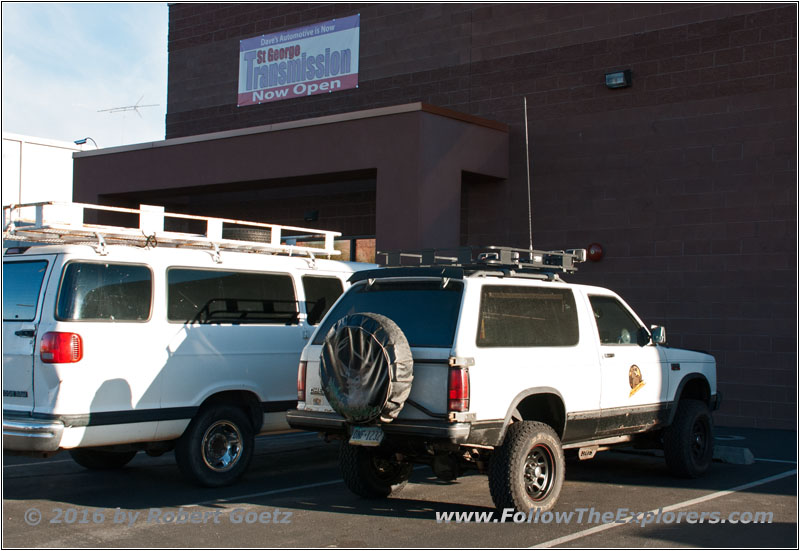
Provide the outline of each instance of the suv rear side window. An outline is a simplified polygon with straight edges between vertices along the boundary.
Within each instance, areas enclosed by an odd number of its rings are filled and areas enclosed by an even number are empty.
[[[477,343],[478,347],[561,347],[577,345],[579,340],[578,320],[574,296],[570,290],[515,286],[487,286],[482,289],[480,313]]]
[[[347,315],[355,313],[376,313],[390,318],[401,328],[411,346],[424,347],[452,347],[463,291],[463,283],[451,280],[444,288],[442,281],[383,281],[377,280],[371,285],[359,284],[351,288],[325,319],[317,333],[313,344],[322,344],[330,329],[337,321]]]
[[[146,321],[150,316],[152,293],[152,274],[148,267],[141,265],[124,264],[71,262],[65,267],[59,291],[56,312],[56,319],[71,321],[87,320],[100,321]]]
[[[11,262],[3,263],[3,293],[2,304],[4,321],[31,321],[35,319],[42,283],[47,267],[47,261],[30,261],[28,262]]]
[[[341,280],[335,277],[303,276],[302,279],[306,300],[306,311],[308,315],[308,323],[312,325],[317,325],[323,318],[328,311],[343,292],[343,286]]]
[[[278,274],[208,270],[181,268],[172,268],[167,271],[167,290],[168,320],[173,322],[206,324],[227,323],[293,324],[298,322],[297,302],[292,277],[287,274]]]

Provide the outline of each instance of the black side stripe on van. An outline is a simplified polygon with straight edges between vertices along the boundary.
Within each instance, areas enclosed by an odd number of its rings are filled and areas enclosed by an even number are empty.
[[[262,402],[262,411],[265,413],[269,413],[284,412],[297,406],[297,400],[292,400],[290,401],[284,401]]]
[[[192,419],[200,407],[179,407],[177,408],[165,408],[138,410],[99,412],[87,414],[67,415],[58,415],[34,413],[32,418],[50,421],[62,421],[66,427],[78,427],[101,426],[150,422]],[[270,402],[261,402],[262,413],[274,413],[286,411],[296,406],[297,401],[274,401]]]

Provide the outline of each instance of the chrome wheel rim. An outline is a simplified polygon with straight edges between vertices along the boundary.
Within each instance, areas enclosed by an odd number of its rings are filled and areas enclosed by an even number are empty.
[[[206,466],[216,472],[223,472],[228,471],[236,465],[242,454],[242,436],[237,426],[229,421],[221,420],[211,425],[204,434],[202,442],[202,457]]]
[[[553,456],[550,449],[544,445],[538,444],[530,450],[525,460],[524,471],[524,481],[526,493],[534,501],[540,501],[546,497],[552,488],[554,480],[554,463]]]

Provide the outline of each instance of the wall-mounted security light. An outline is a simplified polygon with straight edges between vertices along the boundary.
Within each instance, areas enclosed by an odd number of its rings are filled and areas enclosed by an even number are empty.
[[[91,137],[87,137],[82,139],[76,140],[73,142],[77,145],[83,145],[87,143],[87,141],[91,141],[94,145],[96,149],[100,149],[99,148],[96,142]]]
[[[626,70],[605,74],[605,83],[608,89],[624,88],[630,87],[632,83],[631,76],[631,70]]]

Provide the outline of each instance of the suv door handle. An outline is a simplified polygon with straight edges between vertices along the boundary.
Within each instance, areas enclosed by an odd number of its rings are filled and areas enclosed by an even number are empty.
[[[27,338],[33,338],[35,335],[35,330],[33,329],[26,329],[22,330],[19,330],[15,331],[15,335],[20,337]]]
[[[605,353],[604,356],[604,358],[614,358],[615,356],[615,354],[613,353]]]

